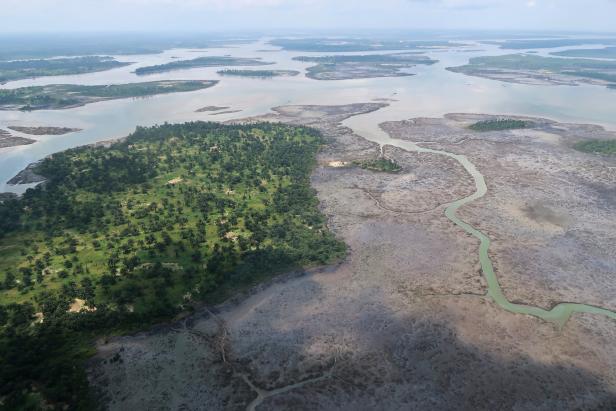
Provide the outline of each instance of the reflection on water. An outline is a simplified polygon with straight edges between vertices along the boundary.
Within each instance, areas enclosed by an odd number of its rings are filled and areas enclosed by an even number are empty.
[[[195,92],[102,102],[68,110],[23,112],[0,111],[0,129],[12,125],[39,126],[62,126],[83,128],[81,132],[60,136],[31,137],[39,140],[36,144],[0,150],[0,191],[20,192],[24,188],[7,186],[5,182],[30,163],[52,153],[76,146],[127,135],[138,125],[146,126],[160,123],[199,120],[221,121],[266,113],[271,107],[289,104],[344,104],[370,101],[376,98],[392,98],[396,100],[386,109],[352,119],[354,129],[370,134],[378,122],[423,116],[439,116],[451,112],[503,113],[542,116],[561,121],[596,123],[616,130],[616,91],[596,86],[530,86],[504,83],[472,77],[446,71],[445,67],[465,64],[470,57],[511,53],[491,46],[472,44],[465,50],[431,50],[428,56],[441,61],[433,66],[418,66],[413,77],[386,78],[334,81],[316,81],[300,76],[269,79],[222,78],[215,73],[222,68],[190,69],[138,77],[132,72],[138,67],[209,55],[214,56],[259,57],[276,63],[267,69],[293,69],[303,71],[312,64],[293,61],[294,56],[323,54],[281,51],[265,52],[274,48],[262,42],[235,47],[200,50],[169,50],[159,55],[115,56],[119,61],[130,61],[136,64],[104,72],[69,76],[47,77],[8,83],[5,88],[64,83],[79,84],[98,84],[123,83],[169,79],[221,79],[220,83],[212,88]],[[195,113],[197,109],[208,105],[227,106],[240,112],[211,116],[209,112]]]

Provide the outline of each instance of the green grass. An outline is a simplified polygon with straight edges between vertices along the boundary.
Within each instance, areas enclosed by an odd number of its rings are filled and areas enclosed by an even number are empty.
[[[486,120],[477,122],[467,127],[472,130],[481,132],[494,131],[498,131],[530,128],[534,125],[532,122],[520,120],[512,119],[495,119],[491,120]]]
[[[26,192],[22,199],[0,203],[0,365],[0,397],[7,403],[21,404],[33,397],[33,386],[43,399],[57,405],[86,406],[87,390],[82,364],[92,352],[91,340],[97,336],[137,329],[173,316],[198,302],[215,303],[238,291],[277,274],[303,267],[326,264],[344,256],[347,248],[328,231],[309,180],[322,139],[313,129],[271,124],[229,126],[201,122],[140,128],[124,141],[108,147],[85,147],[58,153],[43,161],[36,171],[49,179],[45,185]],[[68,306],[77,298],[83,299],[94,312],[67,313]],[[35,311],[43,313],[44,323],[33,325]]]
[[[580,142],[574,145],[574,147],[576,150],[588,153],[609,155],[613,156],[616,155],[616,140],[591,140],[587,141]]]

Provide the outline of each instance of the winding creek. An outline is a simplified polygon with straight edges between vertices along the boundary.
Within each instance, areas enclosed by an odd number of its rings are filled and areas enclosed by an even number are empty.
[[[474,180],[476,191],[471,195],[453,202],[446,205],[445,214],[449,220],[480,241],[479,256],[482,272],[488,284],[487,295],[493,299],[502,309],[513,313],[530,315],[556,324],[560,327],[564,326],[573,313],[586,313],[603,315],[616,320],[616,312],[604,308],[578,303],[563,302],[556,305],[549,311],[535,306],[513,303],[508,300],[504,294],[493,267],[489,252],[491,242],[488,236],[463,220],[457,215],[457,211],[462,207],[484,197],[488,191],[487,185],[484,177],[473,163],[464,155],[455,154],[450,152],[422,147],[418,143],[391,138],[379,125],[381,123],[368,122],[361,118],[358,125],[357,117],[345,120],[345,124],[366,139],[379,143],[382,147],[386,145],[394,146],[411,152],[428,153],[450,157],[462,165]],[[370,116],[370,114],[358,117]]]

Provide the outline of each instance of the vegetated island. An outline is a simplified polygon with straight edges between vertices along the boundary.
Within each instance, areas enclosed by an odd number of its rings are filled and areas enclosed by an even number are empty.
[[[13,136],[10,132],[6,131],[7,130],[0,129],[0,148],[4,148],[17,146],[24,145],[32,144],[36,142],[36,140],[31,139],[17,136]]]
[[[170,93],[195,91],[211,87],[217,84],[217,81],[199,80],[167,80],[162,81],[138,83],[88,86],[84,85],[57,84],[53,85],[35,86],[12,89],[0,89],[0,110],[20,110],[24,111],[64,109],[77,107],[101,101],[137,97],[144,97]]]
[[[436,48],[444,48],[465,46],[464,44],[438,40],[434,41],[392,40],[354,39],[344,38],[340,39],[324,38],[310,38],[298,39],[283,38],[270,41],[270,44],[281,48],[285,50],[307,52],[351,52],[374,51],[403,50],[416,50]]]
[[[472,130],[481,132],[510,130],[531,128],[535,125],[532,122],[523,120],[516,119],[500,118],[495,119],[491,119],[479,121],[470,125],[468,128]]]
[[[0,84],[12,81],[23,79],[46,76],[71,75],[89,73],[109,70],[115,68],[126,66],[132,63],[120,62],[110,57],[96,56],[86,56],[84,57],[49,59],[28,60],[0,61]]]
[[[594,139],[576,143],[574,147],[576,150],[588,153],[608,155],[612,156],[616,155],[616,140],[602,140]]]
[[[574,49],[557,52],[549,53],[556,56],[586,58],[616,59],[616,47],[604,47],[606,48],[592,49]]]
[[[382,156],[376,159],[361,161],[356,161],[352,163],[360,167],[360,168],[372,171],[391,173],[397,173],[401,171],[402,167],[394,160]]]
[[[185,311],[196,301],[219,302],[235,290],[251,286],[278,273],[331,262],[344,256],[347,248],[329,232],[309,180],[317,152],[324,142],[319,132],[310,128],[277,124],[222,125],[218,123],[198,122],[137,129],[130,137],[109,146],[86,146],[55,154],[33,167],[48,180],[45,185],[29,190],[18,200],[7,198],[0,206],[0,349],[1,374],[0,399],[10,408],[32,402],[92,410],[83,364],[92,352],[93,337],[135,330]]]
[[[250,77],[251,78],[269,78],[285,76],[287,77],[300,75],[300,71],[290,70],[248,70],[228,69],[217,71],[218,75],[225,76]]]
[[[577,85],[584,83],[612,87],[616,82],[616,61],[609,61],[585,59],[546,57],[524,54],[510,54],[512,55],[478,57],[470,59],[469,64],[456,67],[448,67],[447,70],[467,75],[514,83],[541,85]]]
[[[36,136],[45,135],[63,135],[75,132],[83,131],[79,128],[57,127],[48,127],[42,126],[36,127],[14,126],[7,127],[11,130],[31,135],[38,135]]]
[[[595,44],[611,45],[616,44],[616,39],[612,38],[563,38],[561,39],[533,39],[497,41],[482,41],[482,43],[487,44],[497,45],[504,49],[520,50],[527,49],[539,49],[586,45]]]
[[[170,71],[195,68],[213,67],[230,66],[253,66],[268,65],[275,64],[272,62],[265,62],[258,58],[239,58],[227,56],[218,57],[216,56],[206,56],[188,60],[180,60],[158,65],[142,67],[136,69],[135,74],[140,75],[144,75],[168,72]]]
[[[303,56],[295,57],[294,60],[305,62],[313,62],[318,64],[308,68],[306,76],[312,79],[319,80],[337,80],[386,77],[411,76],[415,74],[405,71],[419,64],[428,65],[436,64],[437,60],[430,59],[429,57],[416,53],[400,53],[396,54],[372,55],[350,55],[313,57]]]

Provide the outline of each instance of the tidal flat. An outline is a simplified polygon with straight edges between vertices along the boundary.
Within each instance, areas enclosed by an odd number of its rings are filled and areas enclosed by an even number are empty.
[[[450,222],[443,212],[449,203],[472,194],[477,187],[465,169],[451,157],[385,145],[382,149],[341,123],[386,108],[384,103],[339,106],[291,106],[275,108],[273,114],[246,119],[239,122],[270,121],[316,127],[329,141],[320,154],[311,179],[331,230],[349,245],[349,257],[337,266],[284,276],[216,307],[205,308],[190,317],[149,332],[101,341],[89,369],[90,380],[111,410],[155,405],[237,409],[327,409],[347,407],[401,409],[431,407],[441,409],[464,407],[478,409],[529,407],[537,409],[609,408],[614,402],[616,348],[610,343],[616,336],[613,320],[599,315],[576,314],[560,327],[535,317],[506,312],[488,296],[477,253],[478,241]],[[528,178],[564,179],[586,191],[602,180],[603,159],[577,152],[570,146],[578,139],[614,136],[600,127],[561,124],[538,118],[522,118],[538,125],[536,129],[485,133],[468,130],[468,125],[493,118],[488,115],[451,114],[443,118],[420,118],[382,124],[382,130],[398,141],[441,147],[456,153],[466,153],[472,161],[491,160],[481,167],[491,190],[485,198],[460,210],[462,216],[494,238],[493,258],[509,299],[548,307],[555,301],[584,301],[613,308],[609,280],[589,289],[583,275],[595,276],[591,270],[542,278],[555,270],[552,256],[572,253],[571,260],[582,259],[572,269],[585,267],[583,252],[605,241],[602,224],[585,218],[607,205],[596,203],[595,211],[572,203],[536,203],[532,193],[521,197],[518,211],[502,208],[511,203],[508,192],[524,186],[524,173],[500,171],[532,164],[532,149],[553,160],[537,162]],[[524,259],[515,248],[531,253],[534,245],[544,250],[544,267],[524,266],[536,289],[526,286],[529,279],[507,265],[510,257]],[[332,164],[374,159],[384,154],[403,168],[398,174],[375,172],[357,167],[337,167]],[[575,230],[576,223],[596,233],[573,241],[591,241],[576,252],[560,240]],[[551,166],[552,161],[580,162],[573,173]],[[493,154],[518,143],[522,146],[501,160]],[[574,214],[571,221],[559,207],[565,207]],[[493,181],[503,186],[496,190]]]
[[[470,59],[469,64],[456,67],[448,67],[447,70],[457,73],[507,82],[534,85],[579,85],[584,83],[609,87],[613,87],[616,83],[616,61],[578,58],[564,58],[539,56],[532,54],[513,54],[509,55],[477,57]]]

